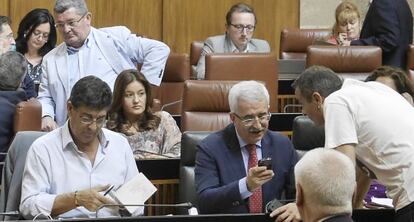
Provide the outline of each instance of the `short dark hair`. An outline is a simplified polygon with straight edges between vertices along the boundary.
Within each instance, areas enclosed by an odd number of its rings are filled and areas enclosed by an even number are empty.
[[[255,23],[256,24],[257,24],[257,20],[256,15],[253,8],[249,5],[244,3],[238,3],[234,5],[229,9],[229,10],[226,15],[226,21],[227,25],[231,25],[232,14],[235,12],[242,13],[250,13],[254,15]]]
[[[2,29],[4,24],[11,25],[11,21],[9,17],[5,16],[1,16],[0,14],[0,33],[4,31]]]
[[[414,99],[414,90],[412,84],[408,78],[408,74],[401,69],[396,67],[386,66],[381,66],[373,71],[371,75],[366,78],[365,82],[371,81],[375,81],[377,78],[382,77],[390,77],[393,81],[396,87],[397,92],[401,94],[403,93],[407,93],[411,95]]]
[[[82,106],[95,110],[104,110],[104,109],[108,110],[111,104],[112,100],[112,93],[110,88],[106,82],[95,76],[87,76],[82,78],[76,82],[72,89],[71,94],[69,100],[74,107],[78,108]]]
[[[42,48],[39,49],[39,55],[44,56],[55,47],[57,39],[56,29],[53,17],[47,9],[36,8],[28,13],[21,21],[19,25],[18,30],[16,41],[16,50],[23,54],[27,52],[27,42],[36,28],[40,25],[45,23],[49,23],[50,27],[50,32],[47,41]]]
[[[21,53],[12,51],[8,51],[0,56],[0,90],[5,91],[15,91],[20,85],[27,70],[27,63],[25,57]]]
[[[342,85],[343,81],[337,74],[330,69],[322,66],[311,66],[301,73],[299,77],[293,82],[292,87],[296,89],[299,89],[302,95],[307,101],[311,101],[313,92],[318,92],[322,96],[326,98],[328,96],[332,93],[340,89]]]

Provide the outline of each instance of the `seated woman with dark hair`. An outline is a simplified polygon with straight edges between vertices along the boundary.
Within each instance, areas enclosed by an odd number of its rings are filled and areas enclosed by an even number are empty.
[[[18,35],[16,39],[16,50],[24,55],[28,62],[27,78],[25,78],[22,88],[26,89],[30,83],[35,85],[34,92],[27,92],[29,98],[32,97],[37,97],[38,89],[41,79],[42,72],[41,63],[44,56],[56,46],[57,36],[53,17],[47,9],[36,8],[26,14],[20,23],[18,29]]]
[[[181,133],[175,121],[169,113],[163,111],[154,113],[151,109],[152,104],[151,89],[150,83],[146,79],[138,70],[125,70],[119,74],[115,82],[113,102],[109,112],[109,120],[107,124],[108,129],[125,134],[132,148],[136,158],[140,159],[151,158],[157,158],[180,157]]]
[[[412,105],[414,105],[413,101],[414,95],[414,90],[412,84],[408,78],[408,74],[402,70],[398,68],[387,66],[381,66],[373,71],[371,75],[367,77],[365,81],[375,81],[380,82],[390,87],[399,93]]]
[[[335,23],[332,32],[332,36],[326,42],[336,45],[349,46],[351,41],[359,38],[360,32],[360,14],[358,9],[356,5],[349,1],[344,1],[337,6],[335,13]]]

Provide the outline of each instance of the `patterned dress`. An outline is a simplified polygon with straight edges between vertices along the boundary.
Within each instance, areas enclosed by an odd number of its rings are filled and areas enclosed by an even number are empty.
[[[180,156],[181,140],[181,132],[172,116],[168,112],[162,111],[157,114],[161,117],[160,123],[157,129],[148,131],[140,132],[130,136],[126,136],[132,149],[136,159],[168,158],[168,157],[177,158]]]

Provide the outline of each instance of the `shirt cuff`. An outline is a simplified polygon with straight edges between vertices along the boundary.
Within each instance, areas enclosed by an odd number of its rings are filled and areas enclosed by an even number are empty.
[[[244,178],[240,179],[239,182],[239,187],[240,195],[242,199],[245,199],[251,196],[252,194],[253,193],[249,191],[247,187],[246,178],[245,176]]]

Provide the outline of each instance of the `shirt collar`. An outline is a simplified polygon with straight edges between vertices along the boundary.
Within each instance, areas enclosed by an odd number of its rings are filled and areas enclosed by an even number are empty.
[[[94,40],[94,37],[92,29],[91,30],[88,35],[86,39],[85,40],[84,44],[80,47],[79,48],[75,48],[71,46],[67,45],[66,46],[68,50],[68,51],[77,52],[83,48],[85,47],[87,48],[91,48],[92,41]]]
[[[243,51],[239,51],[239,50],[235,45],[233,42],[233,41],[230,40],[231,46],[231,52],[236,53],[248,53],[250,49],[249,48],[249,44],[247,43],[246,49]]]
[[[69,129],[69,120],[67,120],[65,124],[62,127],[61,135],[62,137],[62,149],[74,148],[76,151],[80,152],[73,140],[72,136]],[[105,135],[104,130],[101,129],[99,133],[98,134],[98,138],[100,145],[102,148],[102,152],[106,153],[105,152],[107,147],[108,147],[109,141]]]

